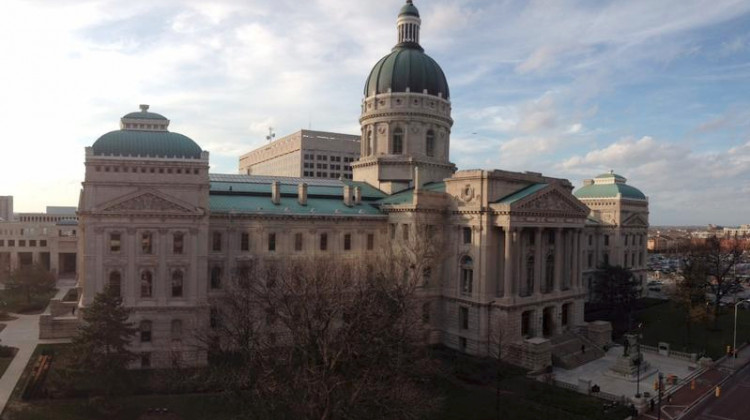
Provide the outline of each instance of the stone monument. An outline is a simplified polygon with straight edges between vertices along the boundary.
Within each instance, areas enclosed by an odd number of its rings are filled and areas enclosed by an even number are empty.
[[[637,334],[624,334],[625,341],[622,355],[617,358],[616,362],[610,369],[609,373],[613,376],[619,377],[631,381],[635,381],[639,379],[643,379],[655,373],[657,369],[651,366],[649,362],[644,359],[640,347]]]

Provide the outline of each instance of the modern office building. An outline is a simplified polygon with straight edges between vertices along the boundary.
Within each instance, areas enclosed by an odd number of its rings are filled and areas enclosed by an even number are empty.
[[[360,140],[358,136],[326,132],[305,130],[300,131],[276,140],[262,147],[241,156],[239,162],[239,174],[256,175],[337,179],[352,179],[352,172],[351,163],[360,157]]]

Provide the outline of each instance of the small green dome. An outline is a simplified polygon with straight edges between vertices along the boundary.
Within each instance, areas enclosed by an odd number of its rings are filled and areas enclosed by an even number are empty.
[[[200,159],[202,150],[193,140],[181,134],[165,131],[116,130],[105,134],[98,139],[92,146],[95,156],[122,156]]]
[[[406,15],[412,16],[419,17],[419,13],[417,8],[413,5],[412,0],[407,0],[406,4],[402,7],[400,11],[399,16]]]
[[[421,93],[426,89],[428,94],[436,96],[441,93],[443,98],[449,99],[449,87],[445,76],[440,66],[419,48],[397,46],[390,54],[382,58],[373,68],[367,80],[364,91],[365,97],[390,92],[405,92],[408,87],[410,92]]]
[[[587,185],[575,191],[574,194],[577,198],[582,199],[607,198],[615,198],[619,195],[623,198],[645,200],[646,196],[638,189],[623,183],[611,183],[609,184],[597,184]],[[609,178],[613,174],[606,174]]]

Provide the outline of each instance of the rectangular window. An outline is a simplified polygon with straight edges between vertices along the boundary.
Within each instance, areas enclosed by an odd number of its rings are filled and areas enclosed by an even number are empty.
[[[402,233],[404,241],[409,239],[409,225],[405,224],[403,225],[402,226]]]
[[[295,236],[295,251],[302,251],[303,247],[303,234],[301,233],[296,233]]]
[[[184,234],[179,232],[173,234],[173,254],[183,254],[184,250]]]
[[[326,251],[327,249],[327,235],[326,233],[322,233],[320,236],[320,250],[322,251]]]
[[[374,248],[374,234],[368,234],[367,237],[367,250],[373,250]]]
[[[26,240],[19,240],[19,247],[25,247],[26,245]]]
[[[459,328],[464,330],[469,328],[469,311],[467,307],[459,307]]]
[[[8,246],[10,247],[14,247],[15,245],[15,240],[8,240]]]
[[[146,232],[141,235],[141,249],[143,254],[152,254],[153,250],[152,234],[150,232]]]
[[[35,240],[29,240],[29,246],[32,247],[36,247],[37,241]]]
[[[240,250],[243,251],[249,251],[249,233],[241,233]]]
[[[348,233],[344,235],[344,250],[346,251],[351,250],[351,234],[348,234]]]
[[[587,267],[590,268],[593,266],[593,253],[589,252],[588,256]]]
[[[150,368],[151,366],[151,353],[147,352],[143,352],[145,353],[141,353],[141,368]]]
[[[605,246],[609,246],[609,235],[604,235],[604,244]]]
[[[464,227],[462,231],[463,231],[463,243],[466,244],[471,244],[472,242],[472,231],[471,227]]]
[[[268,236],[268,251],[275,251],[276,249],[276,234],[274,233],[269,233]]]
[[[219,232],[213,232],[212,239],[212,251],[216,252],[221,251],[222,234]]]
[[[591,246],[592,246],[593,242],[593,235],[588,235],[588,245]]]
[[[459,347],[461,351],[465,352],[467,349],[467,339],[464,337],[459,337]]]
[[[1,239],[0,240],[0,247],[3,247],[5,245],[5,241]]]

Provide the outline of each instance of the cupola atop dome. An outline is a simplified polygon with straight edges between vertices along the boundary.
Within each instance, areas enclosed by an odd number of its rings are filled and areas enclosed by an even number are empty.
[[[397,21],[398,42],[390,54],[382,58],[373,68],[367,80],[364,93],[366,98],[376,94],[403,92],[410,92],[431,95],[449,99],[449,87],[445,76],[439,65],[430,57],[426,54],[420,44],[420,33],[421,21],[418,10],[413,4],[411,0],[407,0],[406,4],[401,8]]]
[[[169,124],[169,120],[161,114],[150,112],[148,113],[149,105],[145,104],[141,104],[139,107],[141,112],[132,112],[126,115],[121,118],[121,129],[151,131],[167,131]]]

